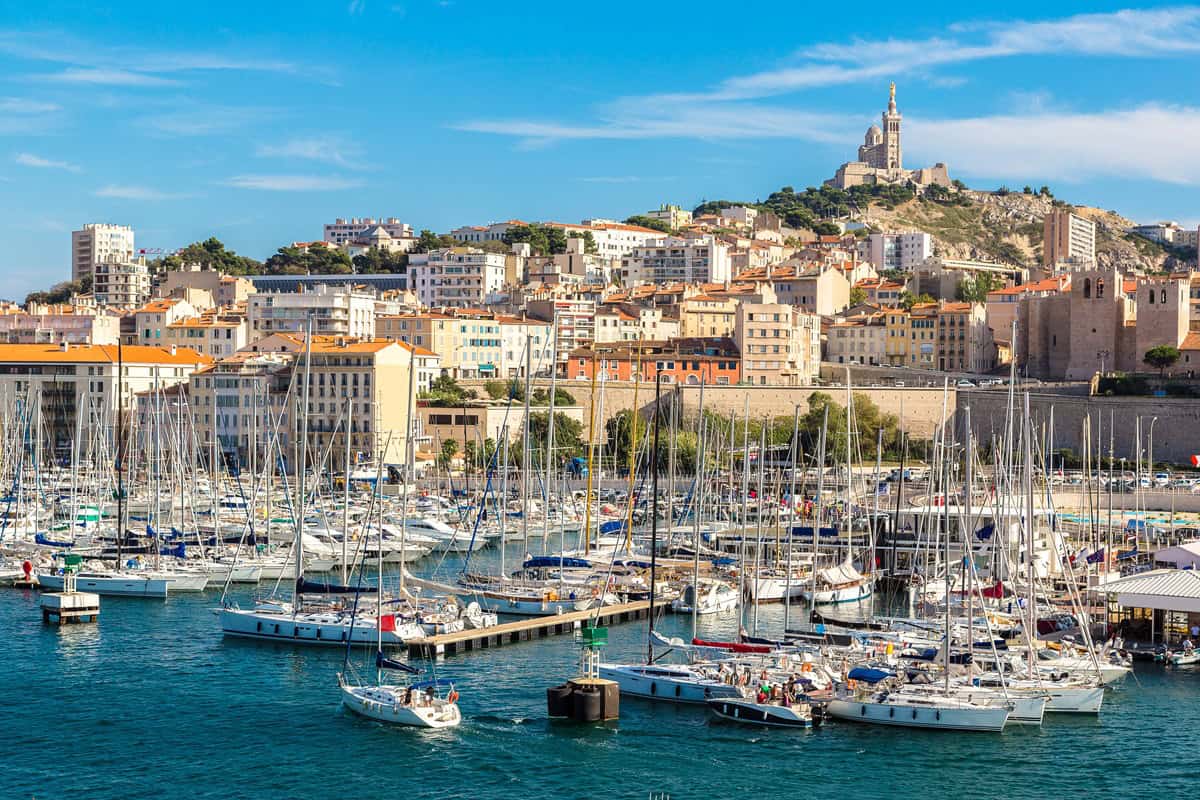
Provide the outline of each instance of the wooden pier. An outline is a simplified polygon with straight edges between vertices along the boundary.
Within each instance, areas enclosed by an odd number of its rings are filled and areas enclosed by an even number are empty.
[[[565,634],[571,634],[594,619],[596,625],[607,626],[646,618],[649,610],[649,600],[604,606],[599,611],[593,610],[570,612],[559,615],[525,618],[484,629],[472,629],[453,633],[436,635],[407,642],[409,657],[434,658],[479,650],[497,648],[505,645]],[[668,604],[669,600],[657,600],[656,609]]]

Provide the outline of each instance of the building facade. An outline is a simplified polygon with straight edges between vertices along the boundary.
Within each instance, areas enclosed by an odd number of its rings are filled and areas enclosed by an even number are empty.
[[[432,250],[423,257],[418,255],[411,258],[409,265],[410,287],[416,292],[419,302],[426,307],[453,307],[457,308],[478,307],[488,304],[489,298],[503,291],[506,280],[506,255],[465,247]]]
[[[94,274],[95,266],[100,263],[132,263],[135,257],[134,232],[131,226],[102,223],[88,223],[80,229],[72,232],[72,281],[79,281]]]
[[[247,307],[251,340],[276,333],[305,334],[311,316],[313,336],[338,336],[359,339],[373,339],[375,335],[375,299],[373,295],[347,288],[320,283],[310,290],[299,292],[255,293],[248,298]]]
[[[1063,266],[1078,267],[1090,267],[1096,263],[1096,238],[1095,223],[1077,215],[1068,210],[1057,209],[1050,212],[1045,216],[1043,224],[1043,267],[1048,273],[1060,271]]]

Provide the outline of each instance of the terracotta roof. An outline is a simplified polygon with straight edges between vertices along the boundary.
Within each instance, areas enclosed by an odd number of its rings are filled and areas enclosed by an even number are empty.
[[[1200,350],[1200,332],[1190,331],[1185,337],[1180,345],[1179,349],[1193,351]]]
[[[192,365],[210,363],[212,358],[188,348],[176,348],[174,353],[168,348],[143,346],[89,345],[72,345],[64,350],[58,345],[32,344],[0,344],[0,363],[117,363],[119,359],[131,364],[161,364]]]

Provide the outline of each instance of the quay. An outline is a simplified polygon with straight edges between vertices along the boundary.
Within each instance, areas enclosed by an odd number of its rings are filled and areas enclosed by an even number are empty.
[[[531,617],[483,629],[475,629],[427,637],[407,642],[409,658],[433,658],[492,648],[574,632],[593,620],[597,626],[608,626],[647,618],[650,606],[648,600],[606,606],[601,608],[542,617]],[[657,600],[654,607],[660,608],[669,604],[669,600]]]

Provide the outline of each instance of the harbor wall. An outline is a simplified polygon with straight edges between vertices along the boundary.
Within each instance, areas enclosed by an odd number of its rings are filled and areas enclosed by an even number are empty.
[[[791,417],[797,404],[802,414],[808,411],[808,396],[819,391],[831,395],[838,404],[845,405],[846,388],[830,386],[769,386],[731,385],[733,386],[704,386],[704,408],[719,414],[742,414],[748,400],[751,417]],[[854,387],[852,391],[870,398],[883,412],[897,415],[904,430],[915,439],[930,439],[942,416],[943,388]],[[597,387],[597,428],[618,412],[631,408],[635,403],[644,411],[653,405],[654,385],[651,381],[641,383],[606,381],[602,400]],[[591,381],[559,380],[557,385],[572,395],[578,405],[582,406],[585,429],[590,415]],[[697,413],[701,387],[697,385],[663,385],[663,395],[678,393],[685,415]],[[460,385],[474,389],[484,396],[483,380],[459,380]],[[947,413],[953,415],[957,392],[952,386],[946,398]],[[540,379],[533,382],[535,386],[548,388],[549,380]]]
[[[1069,448],[1077,455],[1083,454],[1084,420],[1091,417],[1091,437],[1094,444],[1098,436],[1103,456],[1109,455],[1110,430],[1114,430],[1113,451],[1116,458],[1134,459],[1136,419],[1142,417],[1142,450],[1150,450],[1150,422],[1154,417],[1152,450],[1154,461],[1186,465],[1193,454],[1200,454],[1200,402],[1195,399],[1073,396],[1056,394],[1030,394],[1030,405],[1035,427],[1048,426],[1053,408],[1053,449]],[[1003,434],[1007,402],[1007,392],[991,390],[967,391],[957,393],[957,408],[959,415],[970,404],[972,427],[980,441],[987,442]],[[1022,398],[1017,397],[1018,411],[1023,403]]]

